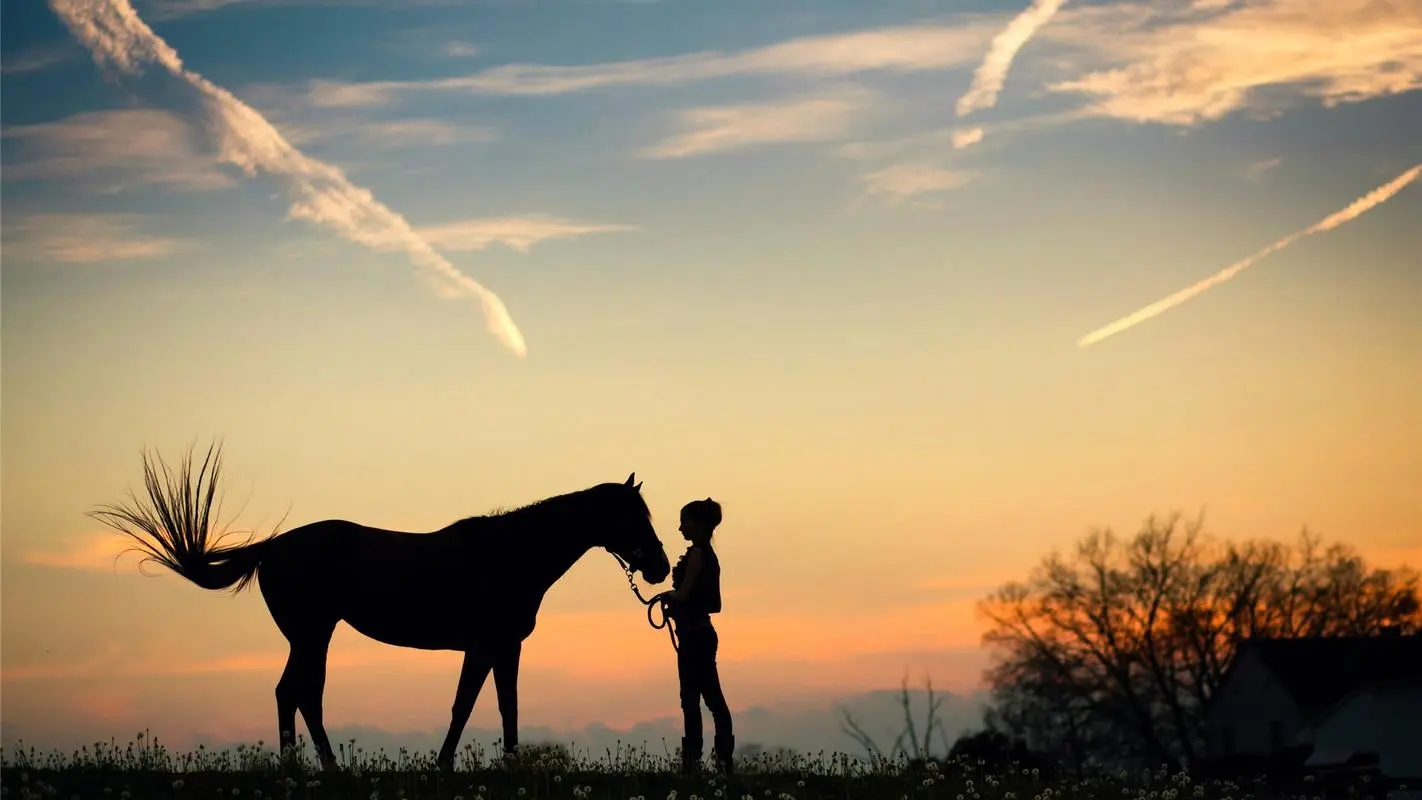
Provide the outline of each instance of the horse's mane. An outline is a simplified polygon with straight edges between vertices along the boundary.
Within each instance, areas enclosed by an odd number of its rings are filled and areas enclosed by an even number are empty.
[[[606,493],[605,486],[613,486],[617,484],[601,484],[585,489],[549,497],[516,507],[497,507],[482,515],[476,515],[464,518],[452,523],[449,527],[467,528],[474,525],[493,523],[524,515],[528,512],[555,510],[559,507],[586,500]],[[642,512],[651,520],[651,511],[638,491],[635,496]]]

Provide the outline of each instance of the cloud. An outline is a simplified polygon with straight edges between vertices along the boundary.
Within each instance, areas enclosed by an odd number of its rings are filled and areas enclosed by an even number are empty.
[[[459,125],[435,119],[416,118],[373,122],[358,127],[356,135],[364,142],[375,147],[438,146],[462,143],[486,143],[494,140],[496,135],[492,127]]]
[[[1244,176],[1246,180],[1257,183],[1262,182],[1266,174],[1274,170],[1280,166],[1282,162],[1281,158],[1276,157],[1268,159],[1253,162],[1246,166],[1244,170]]]
[[[492,127],[473,125],[461,125],[433,118],[408,118],[402,119],[371,121],[350,119],[325,120],[311,124],[284,124],[281,129],[291,139],[302,143],[346,139],[353,139],[366,149],[396,149],[416,147],[426,148],[471,143],[486,143],[494,141],[498,135]]]
[[[453,58],[466,58],[475,56],[479,54],[480,50],[477,46],[471,43],[458,41],[450,41],[441,46],[440,51],[443,55]]]
[[[1078,341],[1079,347],[1086,347],[1136,326],[1185,302],[1215,286],[1231,279],[1263,258],[1290,245],[1297,240],[1316,233],[1328,231],[1356,218],[1371,209],[1385,202],[1422,175],[1422,163],[1401,174],[1388,183],[1368,193],[1341,210],[1332,214],[1307,228],[1290,234],[1211,276],[1081,337]]]
[[[485,249],[495,244],[502,244],[519,252],[527,252],[536,244],[546,240],[572,238],[596,233],[627,232],[639,230],[638,226],[615,224],[590,223],[563,219],[549,215],[525,215],[471,219],[440,225],[419,228],[419,234],[434,246],[450,251],[475,251]]]
[[[975,110],[990,108],[996,103],[997,96],[1004,84],[1013,59],[1031,37],[1043,26],[1047,24],[1067,0],[1033,0],[1032,4],[1011,21],[992,41],[985,59],[975,72],[970,87],[959,99],[956,106],[958,116],[966,116]]]
[[[177,115],[157,110],[121,110],[82,113],[55,122],[5,127],[0,134],[19,143],[19,149],[27,158],[5,166],[5,180],[64,180],[98,185],[99,191],[112,192],[135,186],[160,185],[183,191],[205,191],[235,186],[235,179],[219,170],[210,154],[200,152],[194,129]]]
[[[971,63],[995,29],[997,16],[973,16],[956,25],[912,25],[819,36],[803,37],[736,53],[706,51],[669,57],[573,66],[510,64],[464,76],[418,81],[388,81],[357,83],[314,81],[308,86],[311,103],[326,106],[370,106],[388,104],[399,91],[444,91],[507,95],[548,95],[572,93],[618,86],[670,86],[720,78],[751,76],[792,76],[831,78],[872,71],[903,73],[947,69]]]
[[[39,44],[22,49],[17,53],[5,52],[0,60],[0,73],[7,75],[25,74],[42,71],[72,58],[75,54],[75,49],[70,42],[54,44]]]
[[[969,129],[954,130],[951,135],[951,143],[955,149],[962,149],[982,141],[985,133],[983,127],[974,127]]]
[[[401,9],[413,6],[435,6],[458,5],[468,0],[153,0],[149,6],[154,19],[171,20],[194,14],[218,10],[230,6],[238,5],[270,7],[275,6],[293,6],[302,5],[344,7],[390,8]]]
[[[326,226],[348,239],[378,251],[403,251],[443,297],[473,297],[481,302],[489,331],[520,358],[526,353],[525,340],[498,296],[461,272],[415,232],[406,219],[377,200],[370,191],[351,182],[339,168],[309,156],[292,146],[262,115],[227,91],[184,67],[176,51],[157,35],[139,18],[127,0],[50,0],[51,6],[78,39],[92,50],[97,60],[107,60],[125,72],[135,72],[143,62],[153,61],[198,92],[205,103],[212,128],[218,139],[221,160],[239,167],[250,176],[262,171],[285,180],[294,199],[288,216]]]
[[[925,194],[935,194],[960,188],[970,182],[974,176],[971,172],[949,170],[922,164],[900,164],[866,174],[862,179],[867,193],[886,197],[889,202],[896,205]]]
[[[113,571],[117,566],[115,562],[126,550],[132,550],[133,542],[118,534],[87,533],[69,537],[54,547],[21,551],[19,558],[21,563],[60,569],[74,569],[90,571]],[[142,557],[136,554],[124,558],[132,557],[136,561]]]
[[[885,140],[851,142],[836,148],[836,154],[844,158],[860,160],[878,160],[910,153],[920,153],[927,157],[939,157],[945,147],[963,149],[981,142],[990,134],[996,139],[1007,133],[1025,133],[1052,128],[1082,119],[1081,111],[1073,110],[1064,112],[1052,112],[988,123],[968,128],[957,125],[925,130],[920,132]]]
[[[133,214],[116,214],[44,213],[24,216],[17,222],[6,221],[4,225],[5,237],[3,248],[7,256],[43,262],[57,262],[73,264],[160,258],[196,244],[188,240],[143,234],[135,231],[142,216]]]
[[[1125,4],[1066,12],[1041,36],[1085,50],[1091,57],[1108,65],[1076,78],[1049,83],[1049,91],[1090,97],[1089,114],[1138,122],[1186,126],[1219,119],[1264,100],[1263,89],[1272,88],[1279,94],[1316,99],[1330,106],[1422,89],[1422,5],[1412,0],[1261,0],[1244,5],[1197,3],[1183,14],[1176,5]]]
[[[852,98],[817,98],[784,102],[713,106],[682,110],[676,113],[676,118],[683,131],[638,152],[643,158],[668,159],[723,152],[768,144],[833,140],[846,134],[856,116],[864,107],[863,100]]]

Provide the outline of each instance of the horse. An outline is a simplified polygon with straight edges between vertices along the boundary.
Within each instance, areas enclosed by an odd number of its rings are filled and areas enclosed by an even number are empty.
[[[631,582],[635,571],[653,585],[666,580],[671,566],[634,477],[544,499],[516,509],[465,518],[432,532],[396,532],[336,519],[318,521],[237,545],[220,544],[227,531],[213,541],[213,506],[221,467],[220,447],[211,446],[194,481],[191,449],[173,475],[159,456],[162,478],[143,452],[147,504],[130,493],[133,504],[107,504],[88,515],[135,540],[145,556],[204,589],[241,591],[255,579],[273,620],[290,645],[289,657],[275,689],[280,744],[284,753],[295,744],[295,716],[299,709],[325,771],[339,768],[322,721],[328,647],[336,625],[343,621],[365,636],[394,646],[464,652],[447,735],[436,762],[448,770],[484,682],[492,670],[502,723],[504,756],[514,757],[518,743],[517,681],[523,641],[533,632],[544,594],[589,550],[599,546],[614,554]]]

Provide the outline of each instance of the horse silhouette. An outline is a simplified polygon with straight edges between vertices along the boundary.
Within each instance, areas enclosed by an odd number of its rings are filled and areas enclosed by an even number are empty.
[[[630,579],[635,571],[652,584],[664,582],[671,567],[633,473],[625,483],[604,483],[511,510],[463,519],[429,533],[390,531],[341,520],[317,521],[256,541],[228,547],[211,540],[221,454],[211,446],[194,481],[190,451],[173,475],[159,457],[162,479],[144,452],[143,460],[148,502],[104,505],[89,515],[135,540],[146,556],[204,589],[241,591],[255,578],[274,622],[291,645],[289,657],[275,690],[282,750],[295,744],[295,712],[300,711],[324,769],[336,768],[335,757],[322,721],[328,647],[336,625],[342,620],[367,637],[396,646],[464,652],[449,730],[438,757],[439,766],[450,767],[461,736],[482,687],[492,670],[502,724],[505,755],[514,755],[518,742],[517,682],[522,643],[534,631],[538,609],[547,591],[592,547],[604,547],[619,560]]]

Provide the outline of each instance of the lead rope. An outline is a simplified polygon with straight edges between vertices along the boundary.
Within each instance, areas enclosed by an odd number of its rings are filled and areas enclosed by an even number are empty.
[[[666,591],[659,593],[648,599],[643,597],[635,581],[634,574],[627,562],[615,553],[612,553],[622,568],[627,578],[629,585],[637,600],[646,607],[648,624],[654,629],[667,629],[674,651],[679,651],[679,644],[672,620],[668,613],[666,598],[672,591]],[[654,616],[654,609],[660,609],[662,621],[658,622]]]

